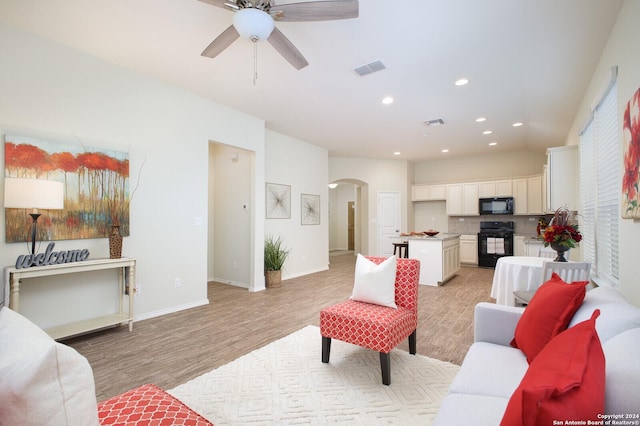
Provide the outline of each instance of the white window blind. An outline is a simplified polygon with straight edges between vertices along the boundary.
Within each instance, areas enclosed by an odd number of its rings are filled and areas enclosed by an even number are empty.
[[[591,263],[594,278],[599,285],[617,286],[619,282],[618,224],[620,219],[621,150],[618,135],[617,87],[616,88],[615,79],[593,111],[592,119],[580,136],[581,210],[581,231],[583,235],[582,245],[584,260]]]
[[[595,259],[596,255],[595,240],[595,231],[596,191],[593,190],[596,179],[595,166],[595,139],[594,120],[591,121],[580,136],[580,147],[579,151],[580,159],[580,180],[581,184],[580,191],[581,196],[580,223],[580,228],[583,238],[580,243],[584,260],[592,264],[591,274],[596,275],[596,268]]]

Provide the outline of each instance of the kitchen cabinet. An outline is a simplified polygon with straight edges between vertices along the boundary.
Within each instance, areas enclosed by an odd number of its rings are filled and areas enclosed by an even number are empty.
[[[478,249],[477,251],[478,243],[477,234],[470,235],[460,235],[460,263],[465,264],[478,265]]]
[[[478,190],[479,198],[495,197],[502,196],[513,196],[513,187],[512,180],[500,180],[496,181],[484,181],[478,182]]]
[[[438,201],[446,199],[446,184],[436,184],[430,185],[412,185],[412,201]]]
[[[420,261],[420,276],[419,283],[423,285],[438,286],[443,284],[458,273],[460,266],[460,237],[456,235],[445,236],[408,238],[409,248],[409,256]]]
[[[578,211],[578,145],[571,145],[547,149],[546,182],[546,206],[548,212],[553,212],[559,208],[566,208],[571,211]]]
[[[543,185],[543,175],[536,175],[531,177],[515,179],[513,181],[514,205],[514,214],[519,215],[524,215],[543,214],[543,197],[542,193]]]
[[[527,255],[525,243],[525,236],[518,235],[514,235],[514,256],[525,256]]]
[[[543,184],[542,179],[542,175],[538,175],[527,178],[527,214],[543,214],[542,189]]]
[[[519,215],[523,215],[528,214],[528,198],[527,181],[526,177],[521,179],[513,179],[514,205],[514,214]]]
[[[527,256],[538,257],[538,253],[540,249],[543,245],[544,244],[542,240],[532,239],[530,238],[525,241],[525,250],[526,248],[525,255]]]
[[[478,182],[470,182],[472,183],[446,184],[447,195],[446,200],[446,211],[449,216],[479,216],[478,187]]]

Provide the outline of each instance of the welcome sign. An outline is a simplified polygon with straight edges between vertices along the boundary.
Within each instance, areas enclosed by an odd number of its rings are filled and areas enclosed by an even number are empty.
[[[89,256],[89,249],[77,249],[65,251],[53,252],[55,243],[51,241],[44,253],[35,254],[21,255],[17,258],[15,266],[18,269],[28,268],[36,266],[46,266],[67,263],[78,262],[87,260]]]

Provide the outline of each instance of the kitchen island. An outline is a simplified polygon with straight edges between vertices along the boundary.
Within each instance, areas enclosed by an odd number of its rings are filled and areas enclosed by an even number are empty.
[[[412,236],[402,237],[403,240],[408,241],[409,245],[409,257],[420,261],[420,276],[419,283],[424,285],[439,286],[443,284],[451,278],[456,275],[460,268],[460,234],[443,234],[432,237],[424,236]]]

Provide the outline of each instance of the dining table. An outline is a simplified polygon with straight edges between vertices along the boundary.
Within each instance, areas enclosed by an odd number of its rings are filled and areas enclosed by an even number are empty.
[[[495,268],[491,292],[491,297],[496,299],[496,304],[511,306],[516,306],[516,300],[513,291],[535,291],[542,283],[542,271],[544,263],[553,259],[541,257],[523,256],[505,256],[498,259]]]

